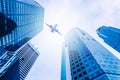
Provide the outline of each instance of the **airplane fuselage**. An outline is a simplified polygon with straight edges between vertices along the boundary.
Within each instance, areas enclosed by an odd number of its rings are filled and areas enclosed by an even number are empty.
[[[45,24],[51,28],[51,32],[56,32],[61,35],[61,33],[56,29],[58,25],[59,24],[56,24],[53,26],[46,23]]]
[[[55,32],[57,30],[54,28],[50,28],[52,29],[51,32]]]

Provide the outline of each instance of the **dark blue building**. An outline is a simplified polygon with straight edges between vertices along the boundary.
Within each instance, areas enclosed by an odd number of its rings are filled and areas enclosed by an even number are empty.
[[[0,48],[0,53],[4,54],[1,56],[0,57],[0,80],[19,80],[20,78],[19,71],[20,73],[19,66],[19,60],[15,53],[13,52],[6,51],[2,48]]]
[[[0,80],[24,80],[31,68],[37,58],[39,53],[36,50],[28,41],[36,35],[41,31],[42,31],[43,27],[44,13],[44,8],[39,4],[33,0],[0,0]]]
[[[28,1],[24,0],[0,0],[0,26],[1,24],[0,29],[0,46],[4,46],[3,47],[10,50],[9,48],[14,46],[15,44],[20,45],[22,44],[20,43],[18,42],[25,38],[29,38],[27,39],[29,40],[37,34],[43,29],[44,10],[44,8],[36,2],[33,0],[26,0]]]
[[[33,65],[40,53],[38,52],[36,48],[34,48],[32,44],[29,42],[25,44],[17,50],[16,50],[15,54],[16,53],[19,59],[19,64],[20,76],[20,80],[24,80],[29,72]]]
[[[68,46],[63,48],[66,48],[66,51],[64,52],[65,58],[64,62],[67,64],[64,67],[66,66],[66,70],[61,72],[61,75],[65,73],[66,73],[66,80],[119,80],[120,78],[120,60],[115,56],[99,43],[88,34],[84,31],[79,29],[80,28],[74,28],[69,32],[65,38],[65,46]],[[63,62],[62,60],[62,64],[64,64]],[[62,80],[62,78],[60,79]]]
[[[113,27],[107,26],[103,26],[101,27],[96,30],[99,37],[103,39],[105,43],[106,43],[113,48],[119,52],[120,52],[120,29],[115,28]]]

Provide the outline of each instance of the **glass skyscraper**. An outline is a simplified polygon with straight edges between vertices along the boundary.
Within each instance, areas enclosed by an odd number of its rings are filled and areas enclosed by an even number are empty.
[[[34,48],[32,44],[30,44],[29,40],[39,33],[43,28],[44,12],[44,8],[39,4],[36,1],[32,0],[0,0],[0,80],[24,80],[31,68],[37,58],[39,54],[39,52]]]
[[[101,27],[96,30],[99,37],[103,39],[105,43],[106,43],[117,51],[120,52],[120,29],[115,28],[113,27],[107,26],[103,26]]]
[[[0,57],[0,80],[24,80],[26,77],[31,68],[39,55],[39,53],[36,48],[34,48],[32,44],[29,42],[26,43],[17,50],[14,52],[7,51],[0,47],[0,51],[1,51],[0,53],[4,54]]]
[[[28,40],[30,39],[40,32],[43,28],[44,11],[44,8],[36,2],[33,0],[26,0],[28,1],[24,0],[0,0],[0,26],[1,24],[0,29],[0,46],[1,46],[9,50],[10,50],[9,48],[14,46],[16,44],[20,46],[23,46],[18,42],[25,38],[28,38]]]
[[[26,77],[31,68],[36,60],[40,53],[37,51],[37,49],[33,47],[33,45],[29,42],[27,43],[17,50],[16,53],[19,59],[19,63],[20,75],[20,80],[24,80]]]
[[[4,50],[1,46],[0,48],[0,54],[4,54],[1,56],[0,57],[0,80],[19,80],[20,77],[19,72],[19,60],[16,54],[16,53]]]
[[[65,65],[61,67],[64,68],[64,67],[67,68],[63,71],[61,68],[61,75],[67,76],[65,77],[67,78],[63,80],[119,80],[120,78],[120,60],[114,55],[110,52],[98,42],[87,33],[85,31],[78,29],[80,28],[75,28],[68,32],[68,33],[65,38],[65,43],[63,47],[66,48],[64,52],[63,52],[65,56],[64,57],[62,62],[62,65]],[[65,61],[64,59],[65,57]],[[62,80],[62,78],[60,79]],[[64,74],[65,73],[67,74]]]
[[[62,57],[61,61],[62,59],[61,63],[62,61],[61,68],[61,72],[62,72],[61,76],[61,80],[66,80],[66,65],[65,67],[66,63],[65,52],[64,42],[63,44],[62,47]]]

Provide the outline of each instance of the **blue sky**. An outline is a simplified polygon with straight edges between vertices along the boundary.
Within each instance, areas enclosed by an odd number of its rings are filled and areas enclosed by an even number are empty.
[[[64,41],[64,36],[66,33],[67,32],[74,27],[79,27],[79,28],[84,30],[94,37],[97,40],[109,50],[115,54],[116,56],[120,56],[117,52],[107,45],[97,36],[96,31],[97,28],[103,25],[109,26],[113,26],[117,28],[120,28],[120,0],[79,0],[35,0],[38,2],[45,8],[45,13],[44,22],[54,25],[54,24],[58,23],[58,27],[59,31],[64,35],[62,36],[61,36],[55,33],[51,33],[49,27],[47,27],[44,23],[44,28],[42,32],[35,37],[35,38],[30,41],[35,44],[35,47],[38,47],[39,52],[40,50],[40,55],[32,68],[26,79],[27,80],[60,80],[60,76],[61,58],[61,52],[62,41]]]

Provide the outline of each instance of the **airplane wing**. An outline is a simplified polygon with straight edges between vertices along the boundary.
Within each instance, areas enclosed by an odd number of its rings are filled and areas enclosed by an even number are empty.
[[[56,29],[58,25],[59,24],[55,24],[53,28]]]
[[[52,25],[50,25],[46,23],[44,23],[52,29],[53,28]]]
[[[58,30],[54,30],[59,34],[62,35]]]

